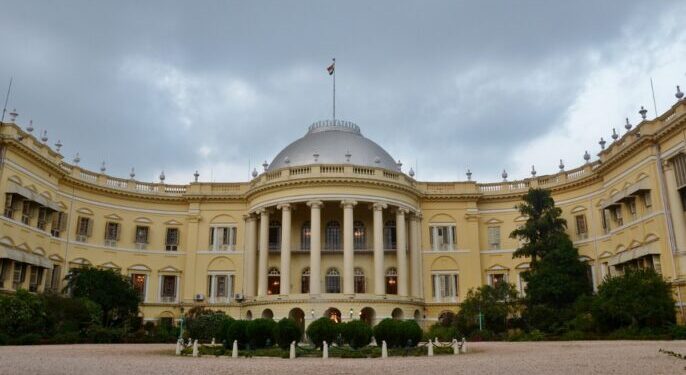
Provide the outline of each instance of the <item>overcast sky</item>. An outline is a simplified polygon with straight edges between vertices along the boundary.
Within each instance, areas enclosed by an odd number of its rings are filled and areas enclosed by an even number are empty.
[[[608,141],[613,127],[622,130],[625,116],[637,124],[641,104],[654,113],[649,77],[654,79],[657,110],[661,113],[674,104],[675,85],[686,86],[686,3],[682,1],[412,1],[144,1],[47,1],[5,0],[0,3],[0,91],[3,97],[11,76],[15,78],[9,108],[17,108],[22,127],[31,119],[38,132],[47,129],[51,145],[60,138],[68,162],[79,151],[83,166],[96,171],[105,160],[110,174],[125,177],[134,166],[139,180],[153,181],[163,169],[170,183],[189,183],[196,168],[204,181],[246,181],[250,168],[270,160],[286,145],[303,135],[311,122],[331,117],[331,79],[324,69],[337,57],[337,117],[358,123],[363,133],[403,162],[406,171],[413,166],[421,180],[464,180],[467,167],[480,182],[498,181],[504,168],[512,179],[528,177],[532,163],[541,174],[555,172],[561,158],[569,169],[581,165],[586,149],[595,157],[601,135]]]

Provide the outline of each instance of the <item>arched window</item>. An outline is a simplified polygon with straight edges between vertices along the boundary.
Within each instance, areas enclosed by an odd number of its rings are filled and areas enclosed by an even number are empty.
[[[354,249],[359,250],[366,249],[366,232],[365,227],[363,222],[359,221],[355,221],[353,225],[354,247]]]
[[[308,267],[303,270],[303,271],[301,275],[301,293],[305,294],[310,292],[310,268]]]
[[[311,248],[311,230],[310,221],[306,221],[302,226],[301,231],[301,250],[310,250]]]
[[[358,267],[354,269],[354,292],[357,293],[366,293],[366,281],[364,271],[360,268]]]
[[[390,220],[385,222],[383,231],[384,237],[384,249],[396,249],[396,224],[395,220]]]
[[[341,280],[339,271],[335,268],[328,268],[325,279],[326,289],[326,293],[340,293]]]
[[[326,225],[325,250],[341,250],[341,234],[340,225],[338,221],[329,221]]]
[[[268,245],[269,250],[276,250],[280,249],[281,245],[281,224],[278,220],[273,220],[269,222]]]
[[[280,294],[280,272],[278,268],[273,267],[268,270],[268,295],[276,295]]]
[[[385,278],[386,282],[386,294],[397,294],[397,269],[393,267],[390,267],[386,272]]]

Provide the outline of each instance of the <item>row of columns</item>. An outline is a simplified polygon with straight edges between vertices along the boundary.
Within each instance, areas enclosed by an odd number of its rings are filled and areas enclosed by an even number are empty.
[[[407,253],[408,246],[406,218],[410,211],[399,206],[396,210],[396,243],[398,295],[404,297],[410,295],[414,297],[421,297],[421,261],[419,231],[419,217],[415,215],[410,216],[409,244],[410,254],[409,271]],[[268,288],[269,222],[270,212],[266,209],[257,210],[260,219],[259,242],[257,245],[257,215],[245,215],[246,225],[245,280],[244,291],[247,296],[266,296]],[[310,208],[310,294],[317,295],[321,293],[321,208],[323,203],[319,201],[310,201],[306,203]],[[352,200],[343,200],[341,204],[343,211],[343,294],[354,295],[354,255],[353,210],[357,202]],[[388,205],[381,203],[373,203],[373,255],[374,273],[373,292],[377,295],[385,295],[385,278],[383,228],[383,211]],[[291,224],[291,205],[286,203],[277,206],[281,211],[281,235],[280,294],[285,295],[290,294]],[[257,267],[257,293],[255,294],[255,279],[253,273]],[[408,291],[410,274],[412,279],[412,285]],[[260,254],[255,268],[256,254]]]

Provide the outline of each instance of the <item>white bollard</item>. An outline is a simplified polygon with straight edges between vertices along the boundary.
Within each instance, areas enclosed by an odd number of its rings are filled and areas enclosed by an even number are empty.
[[[181,355],[182,347],[182,343],[181,345],[182,339],[178,339],[176,343],[176,349],[175,353],[177,356]]]
[[[323,341],[322,353],[322,358],[326,359],[327,357],[328,359],[328,345],[326,341]]]
[[[431,357],[434,355],[433,346],[433,344],[430,340],[427,345],[428,345],[428,356]]]
[[[214,347],[215,343],[215,339],[213,336],[211,343],[211,345],[213,345]]]
[[[374,346],[374,347],[378,346],[378,345],[374,336],[372,336],[371,341],[369,345],[370,346]]]
[[[463,336],[462,343],[462,347],[461,349],[462,353],[467,353],[467,343],[465,338]]]
[[[388,356],[388,354],[387,345],[385,340],[382,340],[382,358],[387,358]]]
[[[436,337],[434,341],[434,343],[437,347],[439,345],[439,341],[437,337]]]
[[[459,353],[460,350],[459,345],[456,339],[454,339],[452,340],[452,344],[454,355],[460,354]]]
[[[232,353],[232,358],[237,358],[238,356],[238,345],[237,340],[234,340],[233,344]]]
[[[292,341],[290,345],[290,349],[289,358],[292,359],[296,358],[296,352],[295,341]]]
[[[197,339],[196,339],[193,344],[193,351],[192,356],[194,357],[198,357],[199,354],[198,345]]]

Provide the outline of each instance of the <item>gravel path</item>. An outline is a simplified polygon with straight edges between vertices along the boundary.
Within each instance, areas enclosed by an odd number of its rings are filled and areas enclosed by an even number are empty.
[[[603,342],[477,343],[471,343],[467,355],[426,357],[375,359],[327,359],[303,358],[292,360],[269,358],[236,359],[208,357],[194,358],[173,356],[174,345],[164,344],[75,345],[7,347],[0,347],[0,374],[185,374],[337,374],[423,374],[427,375],[444,374],[573,374],[686,374],[686,361],[658,352],[660,348],[686,354],[686,341],[607,341]]]

